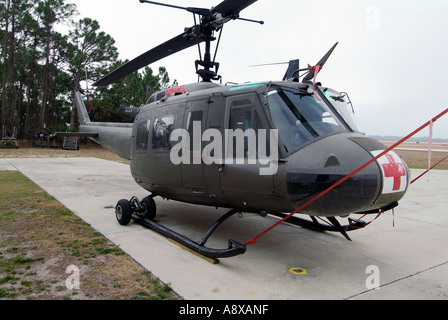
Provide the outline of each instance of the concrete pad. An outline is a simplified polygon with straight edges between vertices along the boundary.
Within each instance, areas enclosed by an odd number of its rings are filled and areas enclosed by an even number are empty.
[[[7,159],[0,159],[0,171],[17,171],[17,167],[16,169]]]
[[[251,245],[244,255],[227,259],[221,259],[219,264],[214,265],[178,247],[159,234],[133,223],[125,227],[119,225],[116,221],[113,208],[118,200],[136,195],[141,199],[148,194],[132,180],[128,165],[92,158],[60,158],[34,159],[5,159],[0,162],[0,168],[13,166],[23,173],[96,229],[114,242],[137,261],[163,281],[170,284],[176,292],[186,299],[238,300],[311,299],[448,299],[448,280],[445,276],[448,270],[448,216],[446,210],[448,202],[448,171],[431,171],[429,181],[424,177],[414,183],[394,213],[385,213],[365,229],[350,233],[351,243],[339,234],[315,232],[285,223],[280,225]],[[156,198],[158,222],[198,241],[208,229],[226,210],[185,204]],[[220,248],[226,247],[228,238],[244,243],[276,222],[275,217],[243,214],[242,217],[234,216],[224,223],[210,239],[206,246]],[[379,289],[369,289],[369,280],[377,276]],[[368,266],[375,266],[378,273],[370,273]],[[413,170],[413,176],[417,176],[422,170]],[[294,272],[303,270],[307,273]]]

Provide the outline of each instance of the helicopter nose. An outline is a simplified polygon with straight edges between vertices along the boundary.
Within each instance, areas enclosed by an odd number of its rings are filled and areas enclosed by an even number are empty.
[[[376,140],[357,134],[342,134],[328,137],[314,143],[300,150],[292,157],[289,171],[286,175],[287,190],[290,200],[296,208],[302,205],[337,182],[353,172],[388,148]],[[393,208],[404,195],[409,183],[409,173],[406,165],[400,157],[393,152],[389,152],[305,208],[302,212],[309,215],[332,216],[342,216],[357,212],[374,212],[381,208]]]
[[[376,162],[380,169],[381,175],[381,188],[377,198],[370,206],[364,209],[367,213],[370,211],[377,211],[377,209],[381,209],[385,211],[398,205],[398,201],[405,195],[410,182],[410,171],[403,159],[393,151],[389,151],[384,155],[377,159]],[[375,157],[382,153],[385,150],[374,150],[370,153]]]

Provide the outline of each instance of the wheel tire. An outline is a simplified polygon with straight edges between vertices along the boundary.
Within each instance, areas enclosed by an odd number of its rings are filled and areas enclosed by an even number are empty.
[[[116,218],[120,225],[125,225],[129,224],[130,221],[132,216],[132,211],[131,206],[129,201],[125,199],[123,199],[119,201],[118,202],[115,209]]]
[[[151,197],[145,197],[141,202],[142,206],[145,207],[146,210],[143,215],[144,215],[144,217],[150,220],[154,220],[156,215],[156,205],[154,199]]]

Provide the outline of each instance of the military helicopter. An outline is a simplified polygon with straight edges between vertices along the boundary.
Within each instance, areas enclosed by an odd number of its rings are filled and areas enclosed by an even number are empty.
[[[204,246],[210,235],[227,219],[237,213],[257,213],[263,216],[267,214],[283,217],[317,194],[387,149],[384,145],[360,132],[355,121],[353,108],[347,93],[342,93],[316,82],[316,76],[331,55],[337,44],[332,47],[315,66],[299,69],[299,60],[291,60],[282,80],[255,83],[227,84],[215,83],[222,79],[218,74],[219,64],[211,59],[211,42],[215,40],[214,32],[221,32],[224,24],[234,19],[253,20],[240,18],[241,11],[257,0],[225,0],[212,9],[186,8],[151,1],[140,2],[186,10],[195,16],[195,24],[174,38],[152,49],[98,80],[94,86],[106,86],[149,64],[193,46],[205,43],[204,55],[194,63],[201,82],[172,87],[162,92],[150,92],[145,103],[132,115],[136,118],[132,124],[90,122],[80,91],[74,94],[80,125],[79,134],[85,135],[122,157],[130,160],[131,173],[136,183],[149,192],[149,196],[141,200],[135,197],[118,201],[115,211],[118,222],[124,226],[133,220],[172,239],[205,256],[214,258],[234,256],[246,252],[246,245],[230,239],[226,249],[215,249]],[[349,223],[343,227],[335,217],[346,217],[353,213],[373,214],[393,209],[404,195],[409,185],[409,168],[397,154],[389,152],[304,209],[301,213],[310,216],[311,220],[293,216],[288,222],[321,230],[341,232],[348,240],[347,232],[365,227],[365,222],[349,218]],[[156,196],[187,203],[225,208],[230,210],[215,223],[200,241],[194,241],[156,222],[156,205],[154,200]],[[317,218],[329,220],[323,224]]]

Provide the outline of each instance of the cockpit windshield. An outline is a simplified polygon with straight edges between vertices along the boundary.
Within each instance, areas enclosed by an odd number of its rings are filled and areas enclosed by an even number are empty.
[[[358,127],[353,108],[350,100],[346,92],[340,93],[331,89],[327,88],[324,89],[320,88],[327,99],[333,106],[336,110],[343,118],[347,124],[351,127],[352,130],[358,132],[360,131]]]
[[[349,130],[346,126],[323,100],[319,101],[313,96],[305,92],[290,88],[285,87],[267,92],[267,96],[272,118],[275,124],[282,142],[287,152],[292,152],[296,150],[306,143],[320,137],[340,132],[345,132]]]

